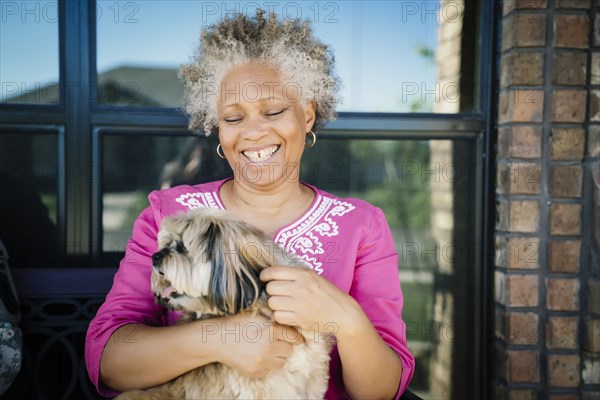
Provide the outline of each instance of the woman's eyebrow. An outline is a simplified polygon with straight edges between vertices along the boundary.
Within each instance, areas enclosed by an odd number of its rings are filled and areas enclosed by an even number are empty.
[[[249,102],[253,104],[260,103],[261,105],[275,102],[282,103],[289,103],[289,100],[282,96],[266,96],[259,99],[253,99]],[[238,101],[228,104],[223,104],[222,110],[225,111],[231,108],[242,108],[242,102]]]
[[[239,102],[237,102],[235,103],[223,105],[223,111],[227,110],[231,108],[239,108],[240,106]]]

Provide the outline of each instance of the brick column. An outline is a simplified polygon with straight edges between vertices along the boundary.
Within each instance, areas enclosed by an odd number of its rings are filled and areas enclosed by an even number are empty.
[[[583,229],[584,235],[582,243],[584,251],[582,255],[583,265],[587,270],[583,271],[583,280],[582,284],[583,322],[582,378],[584,398],[595,399],[600,399],[600,0],[595,0],[593,10],[590,14],[590,22],[592,26],[590,59],[588,60],[590,67],[588,91],[589,95],[586,156],[584,160],[583,210],[584,214]]]
[[[593,8],[590,0],[504,0],[503,8],[500,71],[500,88],[498,118],[496,256],[495,268],[496,348],[495,397],[499,399],[597,399],[600,380],[598,315],[591,305],[598,294],[598,264],[591,261],[597,254],[598,241],[592,241],[593,212],[592,191],[591,166],[598,161],[598,122],[600,122],[598,76],[590,74],[590,63],[595,63],[598,72],[599,2],[595,0]],[[588,145],[597,144],[585,156],[586,136]]]

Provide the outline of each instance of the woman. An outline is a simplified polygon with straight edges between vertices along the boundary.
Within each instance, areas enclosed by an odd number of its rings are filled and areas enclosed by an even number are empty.
[[[221,362],[248,375],[261,376],[282,367],[294,348],[296,337],[289,325],[299,325],[302,330],[335,333],[337,344],[332,354],[327,398],[391,398],[400,396],[412,376],[414,361],[406,346],[405,326],[401,318],[403,300],[397,275],[397,256],[389,229],[381,210],[357,199],[341,199],[299,181],[299,167],[304,148],[313,146],[317,140],[314,131],[334,117],[337,81],[332,72],[333,59],[327,47],[314,38],[308,23],[278,21],[275,15],[265,18],[263,11],[258,11],[254,19],[240,15],[223,21],[203,32],[200,48],[194,62],[182,67],[181,75],[186,85],[186,107],[190,117],[190,128],[208,133],[217,130],[220,143],[216,151],[229,162],[234,172],[232,179],[193,186],[180,186],[150,193],[150,205],[138,218],[110,293],[89,327],[86,345],[86,361],[90,377],[103,395],[110,395],[126,389],[152,387],[170,380],[191,369],[213,362]],[[261,316],[242,315],[175,325],[178,316],[155,305],[150,290],[151,255],[156,251],[156,234],[161,220],[166,216],[197,207],[224,208],[240,219],[257,227],[311,266],[313,270],[274,266],[261,272],[277,324],[271,328]],[[239,327],[248,323],[265,327],[265,331],[250,343],[240,333]]]

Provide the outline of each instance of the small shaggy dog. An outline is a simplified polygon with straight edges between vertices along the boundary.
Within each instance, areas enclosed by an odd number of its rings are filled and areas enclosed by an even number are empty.
[[[159,251],[153,255],[152,290],[158,303],[172,310],[184,311],[183,321],[233,315],[249,309],[271,318],[273,312],[268,308],[264,282],[260,281],[259,276],[261,270],[272,265],[303,266],[300,262],[271,241],[266,239],[261,231],[235,219],[226,212],[214,209],[201,208],[163,220],[158,236]],[[283,369],[272,372],[261,378],[248,377],[223,364],[214,363],[192,370],[165,384],[146,390],[135,390],[124,392],[117,399],[268,399],[310,399],[323,398],[327,387],[331,344],[327,337],[316,337],[310,335],[304,335],[305,343],[294,346],[294,350]]]

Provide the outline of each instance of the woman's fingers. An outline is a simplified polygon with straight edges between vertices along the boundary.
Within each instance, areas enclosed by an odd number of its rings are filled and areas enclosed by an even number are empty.
[[[304,268],[285,266],[273,266],[268,268],[263,269],[260,274],[260,279],[265,282],[274,280],[289,281],[294,281],[301,277],[303,273],[311,271]]]
[[[232,317],[224,317],[230,323],[221,334],[227,342],[229,350],[220,361],[249,376],[259,377],[265,375],[271,371],[282,368],[294,351],[294,345],[303,343],[304,339],[300,333],[293,327],[282,325],[262,316],[249,313],[245,313]]]
[[[276,322],[273,326],[273,338],[277,341],[287,344],[290,350],[293,351],[293,347],[288,344],[294,345],[303,343],[304,339],[298,330],[292,326],[284,325]]]
[[[273,311],[273,319],[280,324],[299,326],[304,332],[324,332],[329,334],[332,330],[330,326],[336,328],[346,324],[344,320],[349,296],[338,289],[324,278],[309,269],[295,267],[273,266],[262,271],[260,276],[261,280],[266,281],[266,290],[269,296],[268,305]]]
[[[269,307],[274,311],[279,311],[277,310],[286,311],[293,311],[295,308],[297,303],[293,297],[287,296],[276,295],[269,297],[268,302]]]
[[[229,329],[235,331],[237,328],[240,336],[249,339],[251,343],[260,342],[269,342],[275,344],[280,342],[288,344],[299,344],[305,342],[302,336],[293,325],[291,326],[279,323],[276,319],[274,322],[263,316],[249,312],[246,312],[237,316],[228,318],[242,318],[236,322]],[[233,337],[236,335],[230,335]]]
[[[290,296],[296,286],[296,283],[292,281],[272,280],[267,283],[266,288],[267,293],[271,296]]]
[[[280,324],[287,325],[294,325],[298,326],[300,323],[297,316],[294,312],[283,310],[277,310],[273,312],[273,317],[276,322]]]
[[[266,288],[268,295],[281,295],[294,297],[300,295],[317,292],[321,290],[321,284],[324,279],[320,277],[311,270],[294,267],[282,267],[276,266],[265,269],[261,272],[260,279],[267,282]]]

